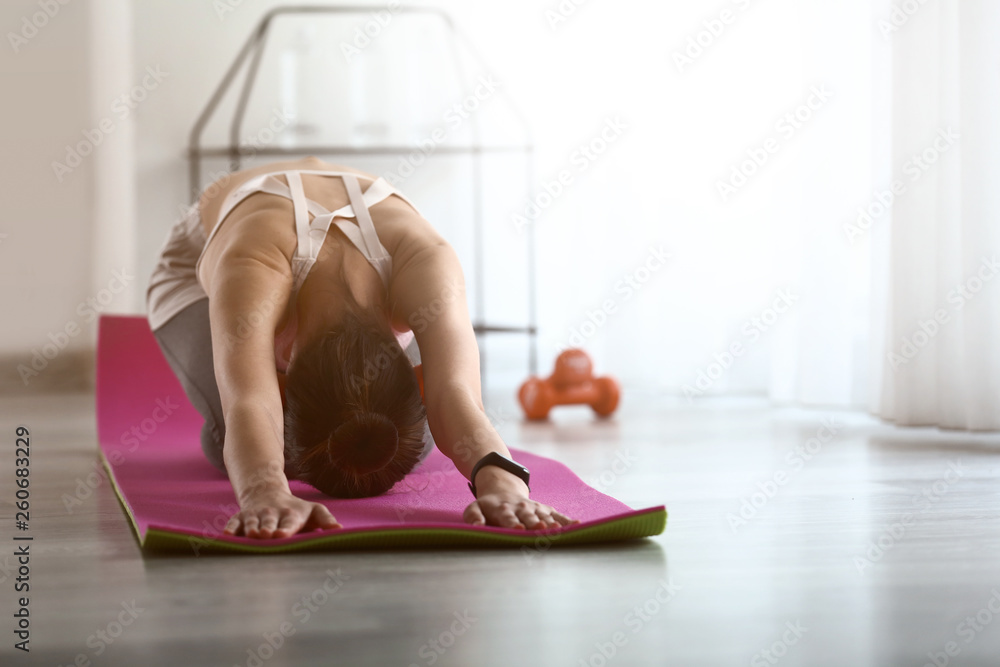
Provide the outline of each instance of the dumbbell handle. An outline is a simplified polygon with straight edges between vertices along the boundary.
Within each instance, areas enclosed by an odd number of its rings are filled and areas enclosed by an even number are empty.
[[[590,404],[596,401],[599,397],[599,390],[597,385],[592,380],[588,380],[582,383],[565,386],[555,386],[556,403],[561,405],[574,404]]]

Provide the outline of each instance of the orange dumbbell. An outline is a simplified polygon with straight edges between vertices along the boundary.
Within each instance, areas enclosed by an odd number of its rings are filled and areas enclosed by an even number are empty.
[[[589,405],[599,416],[606,417],[613,413],[619,403],[620,389],[617,381],[607,376],[597,378],[593,377],[591,358],[582,349],[569,349],[564,351],[557,357],[553,374],[547,378],[531,377],[521,385],[518,396],[521,405],[529,419],[546,419],[551,408],[557,405],[580,404]]]

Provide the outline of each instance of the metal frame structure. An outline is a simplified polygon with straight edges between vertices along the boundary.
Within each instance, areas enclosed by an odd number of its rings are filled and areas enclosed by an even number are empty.
[[[289,6],[272,9],[263,16],[218,85],[191,131],[188,152],[190,185],[193,199],[201,190],[201,161],[206,158],[229,158],[231,171],[239,170],[245,157],[264,156],[282,157],[302,155],[352,155],[359,156],[404,155],[415,150],[409,146],[377,146],[363,147],[336,145],[315,145],[292,147],[273,146],[248,148],[240,145],[239,139],[247,105],[255,82],[271,25],[276,17],[287,14],[371,14],[372,6]],[[533,376],[537,371],[537,348],[535,250],[534,224],[528,224],[526,231],[528,296],[528,323],[522,327],[485,324],[485,309],[483,275],[483,199],[482,158],[485,153],[524,153],[526,166],[527,193],[530,198],[534,186],[533,163],[534,146],[527,121],[512,103],[512,109],[523,130],[525,141],[522,145],[485,146],[481,141],[478,120],[471,115],[472,143],[467,146],[438,146],[434,155],[472,155],[474,272],[476,285],[476,305],[473,324],[477,337],[490,333],[521,333],[529,335],[529,371]],[[230,126],[228,145],[216,148],[202,147],[201,140],[204,129],[242,67],[249,59],[249,65]],[[466,86],[468,82],[459,51],[459,39],[464,42],[467,49],[480,63],[484,62],[473,45],[455,26],[449,15],[440,9],[419,7],[400,7],[397,13],[437,15],[452,34],[451,49],[459,81]],[[485,373],[485,356],[480,348],[480,372]]]

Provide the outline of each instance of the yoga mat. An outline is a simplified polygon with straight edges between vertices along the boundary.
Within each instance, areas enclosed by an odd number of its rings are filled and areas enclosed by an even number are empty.
[[[294,495],[327,505],[344,528],[302,533],[286,538],[264,540],[225,535],[221,532],[230,516],[239,510],[230,481],[205,459],[198,440],[203,419],[191,405],[158,346],[144,316],[101,315],[99,323],[96,386],[97,425],[100,454],[114,488],[143,549],[200,553],[440,547],[503,546],[525,547],[535,554],[562,545],[617,541],[661,534],[667,517],[664,506],[635,510],[587,485],[562,464],[544,457],[511,448],[514,458],[531,469],[532,497],[582,522],[565,528],[532,531],[468,525],[462,521],[463,510],[473,499],[464,478],[445,455],[435,449],[419,467],[382,496],[360,499],[333,499],[298,481],[289,482]]]

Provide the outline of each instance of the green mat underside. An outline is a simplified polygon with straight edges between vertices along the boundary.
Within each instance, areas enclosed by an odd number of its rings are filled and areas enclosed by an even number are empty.
[[[456,528],[398,528],[342,534],[330,534],[316,539],[285,544],[242,544],[150,528],[147,532],[142,545],[144,550],[201,553],[273,553],[297,551],[328,551],[358,549],[445,547],[505,547],[520,546],[542,554],[551,547],[617,541],[646,537],[661,534],[666,527],[667,513],[661,509],[565,532],[548,535],[541,533],[528,533],[522,536]]]

